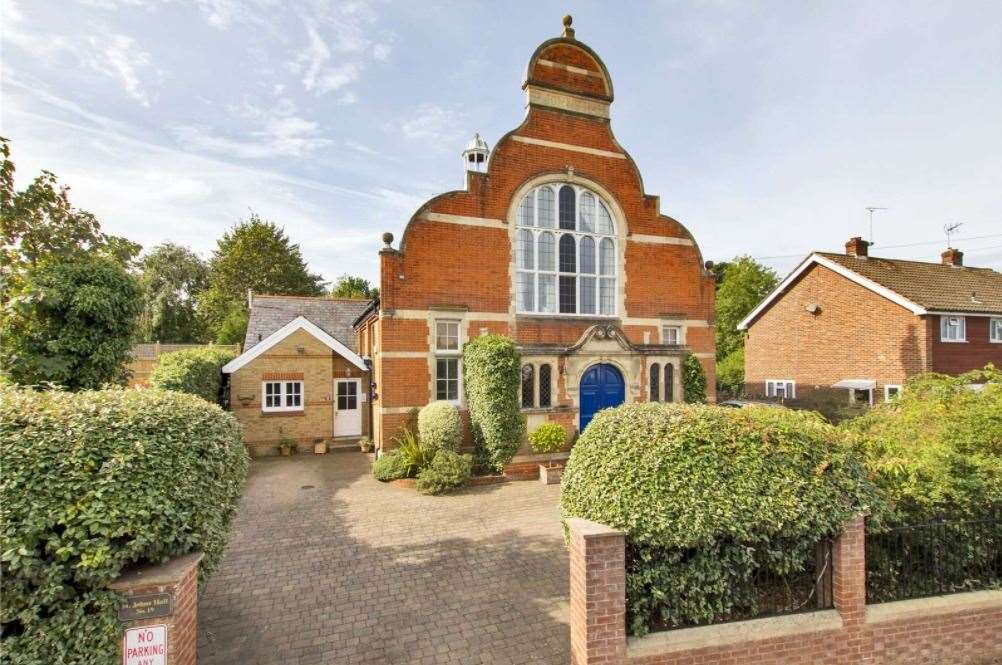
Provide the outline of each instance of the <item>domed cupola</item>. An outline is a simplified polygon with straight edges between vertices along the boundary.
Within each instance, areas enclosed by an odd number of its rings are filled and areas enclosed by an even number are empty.
[[[570,15],[563,18],[564,29],[561,36],[546,41],[537,48],[530,59],[523,88],[526,92],[528,105],[551,108],[605,118],[609,118],[609,107],[614,98],[611,78],[603,62],[593,50],[576,38],[575,30],[571,27],[573,19]]]
[[[464,166],[465,170],[470,171],[482,172],[486,170],[487,163],[490,151],[486,141],[481,137],[479,133],[476,133],[474,138],[470,141],[462,154]]]

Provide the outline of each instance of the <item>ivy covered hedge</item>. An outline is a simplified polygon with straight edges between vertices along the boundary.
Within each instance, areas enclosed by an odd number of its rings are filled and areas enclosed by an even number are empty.
[[[688,354],[683,363],[682,380],[685,403],[706,403],[707,399],[706,389],[707,387],[707,380],[706,375],[701,363],[695,355]]]
[[[183,350],[162,354],[150,376],[150,385],[156,388],[193,394],[213,403],[218,403],[222,378],[221,371],[223,366],[237,356],[232,350],[216,348],[210,346]]]
[[[57,391],[38,392],[0,387],[0,451],[4,467],[0,482],[0,555],[4,569],[0,615],[4,662],[38,665],[57,662],[101,665],[116,661],[120,628],[115,615],[119,596],[105,589],[129,564],[160,561],[197,550],[205,553],[200,573],[203,579],[218,564],[249,466],[238,424],[231,414],[192,395],[154,390],[113,390],[72,393]]]
[[[861,462],[847,447],[839,445],[837,431],[815,414],[779,409],[728,409],[716,406],[643,403],[600,411],[574,446],[562,480],[561,506],[563,518],[584,517],[627,532],[630,554],[627,572],[627,625],[632,634],[641,635],[655,627],[707,622],[738,614],[756,600],[732,591],[755,572],[764,568],[778,574],[794,570],[813,555],[815,544],[824,537],[836,534],[853,515],[869,509],[875,497]]]
[[[520,355],[511,339],[501,335],[491,334],[478,337],[464,345],[463,356],[464,383],[474,442],[479,462],[500,472],[516,453],[525,435],[525,420],[520,411]]]
[[[911,523],[954,517],[967,519],[1002,509],[1002,371],[989,364],[983,369],[955,377],[932,373],[917,376],[907,382],[898,397],[869,410],[866,414],[841,424],[840,428],[862,455],[888,510],[874,515],[873,525]]]

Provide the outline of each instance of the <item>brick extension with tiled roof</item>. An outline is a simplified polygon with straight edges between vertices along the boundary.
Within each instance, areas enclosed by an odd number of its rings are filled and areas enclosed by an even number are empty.
[[[350,349],[357,351],[356,337],[352,325],[354,321],[366,308],[371,301],[367,299],[348,299],[328,297],[316,297],[269,295],[252,294],[250,313],[244,346],[245,352],[299,316],[304,317]]]
[[[958,266],[935,263],[872,257],[863,257],[827,252],[816,253],[894,292],[931,312],[981,313],[1002,314],[1002,274],[991,269]]]

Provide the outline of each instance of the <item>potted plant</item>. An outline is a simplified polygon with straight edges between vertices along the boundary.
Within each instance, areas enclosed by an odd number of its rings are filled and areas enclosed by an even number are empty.
[[[314,440],[314,453],[318,455],[322,455],[327,453],[328,449],[327,443],[321,438],[319,438]]]
[[[284,437],[280,440],[279,447],[279,451],[282,456],[289,456],[297,452],[298,452],[298,443],[293,439],[289,437]]]
[[[372,452],[374,447],[373,443],[369,437],[361,437],[358,442],[361,452],[368,454]]]
[[[529,445],[536,454],[552,454],[560,451],[566,443],[566,432],[562,426],[556,423],[543,423],[529,434]],[[555,464],[551,459],[544,464],[539,464],[539,477],[541,482],[545,484],[559,484],[564,466]]]

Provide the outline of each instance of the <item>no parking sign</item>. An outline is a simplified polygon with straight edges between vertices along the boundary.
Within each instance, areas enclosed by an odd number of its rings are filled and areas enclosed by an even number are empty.
[[[167,665],[167,625],[156,625],[143,627],[127,629],[124,637],[123,665]]]

